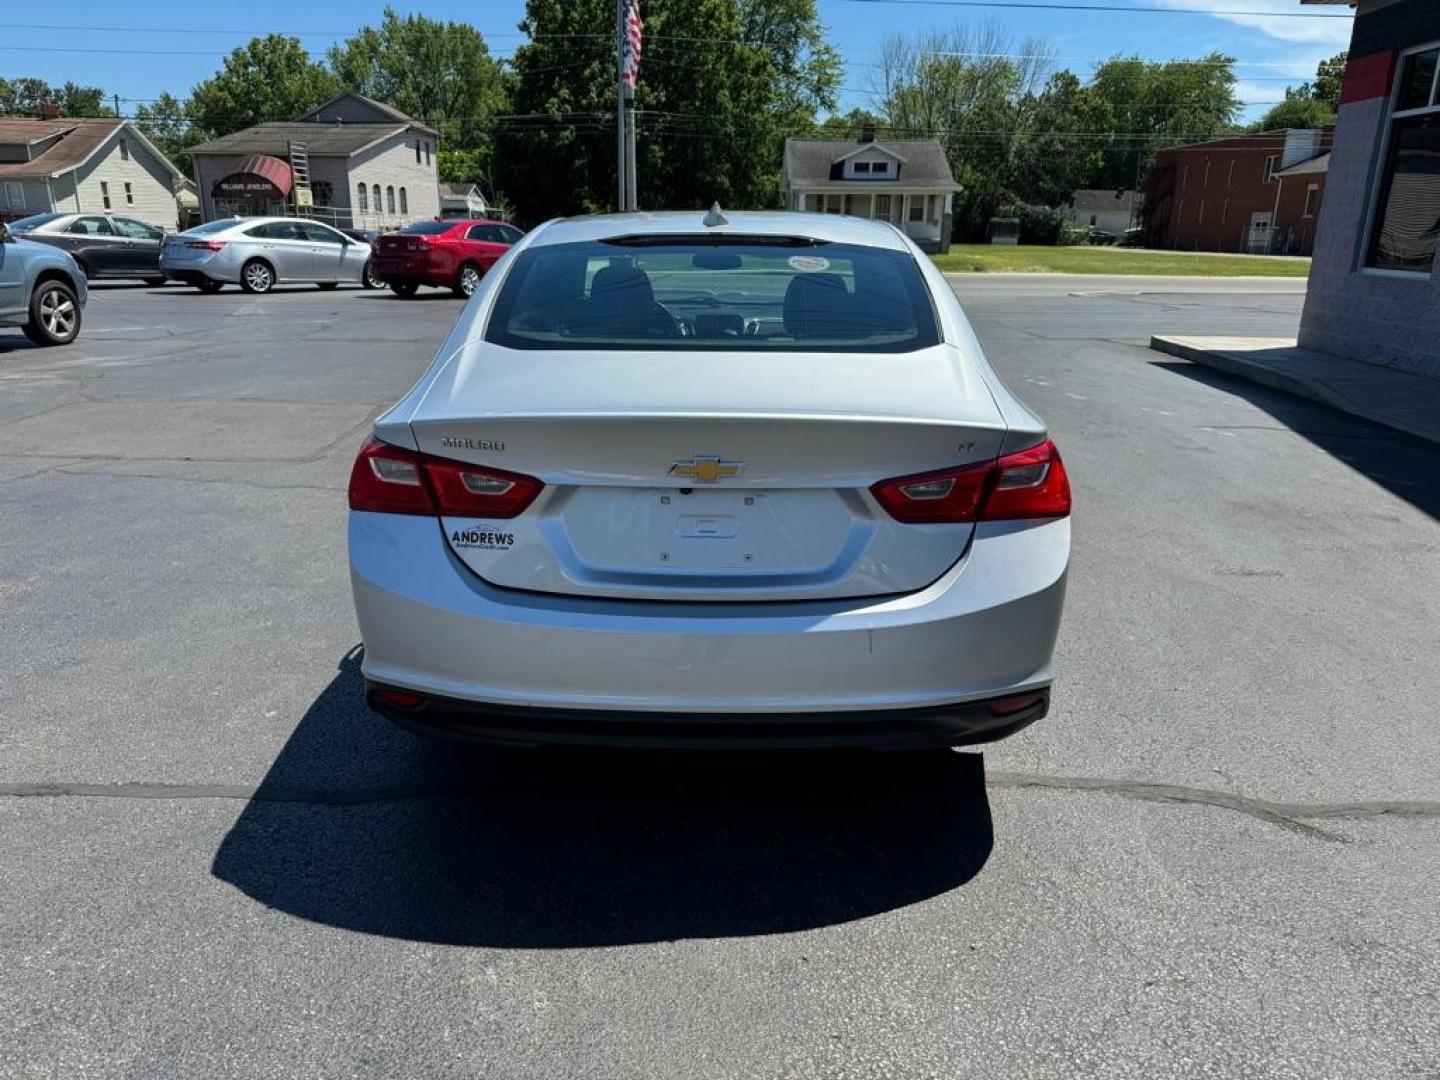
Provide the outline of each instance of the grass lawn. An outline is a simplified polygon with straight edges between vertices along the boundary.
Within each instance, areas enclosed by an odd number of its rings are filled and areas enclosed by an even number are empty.
[[[1083,274],[1205,276],[1209,277],[1250,276],[1305,278],[1309,273],[1310,261],[1252,256],[1156,252],[1119,248],[1024,246],[994,246],[986,244],[961,244],[952,246],[949,254],[932,256],[938,267],[945,272],[1025,272]]]

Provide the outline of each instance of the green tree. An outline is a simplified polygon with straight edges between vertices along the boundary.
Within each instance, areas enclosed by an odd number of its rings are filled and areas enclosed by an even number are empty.
[[[136,110],[135,124],[167,157],[181,167],[181,155],[186,148],[199,141],[203,136],[190,121],[186,104],[167,92],[163,92],[153,102],[141,104]]]
[[[1092,188],[1104,162],[1103,144],[1095,134],[1114,130],[1114,115],[1110,104],[1069,70],[1052,75],[1041,92],[1025,105],[1029,129],[1017,152],[1013,187],[1022,202],[1053,207],[1067,205],[1076,189]]]
[[[1310,86],[1310,96],[1314,99],[1328,105],[1332,112],[1338,112],[1343,79],[1348,59],[1347,52],[1342,52],[1327,59],[1321,60],[1317,66],[1315,81]]]
[[[1321,128],[1335,123],[1335,111],[1327,102],[1311,96],[1311,88],[1306,86],[1298,89],[1287,88],[1284,100],[1267,111],[1261,119],[1251,126],[1251,131],[1268,131],[1291,128]]]
[[[31,77],[21,77],[12,80],[0,77],[0,113],[18,116],[37,116],[43,103],[49,99],[50,87],[44,80]]]
[[[421,15],[400,16],[387,6],[379,27],[366,27],[329,52],[330,66],[343,86],[375,98],[436,127],[445,143],[456,148],[486,148],[493,115],[504,110],[506,95],[503,74],[481,34],[468,24],[433,20]]]
[[[1106,188],[1133,188],[1143,182],[1158,149],[1232,131],[1240,106],[1235,93],[1234,58],[1214,52],[1194,60],[1153,62],[1134,57],[1117,57],[1098,65],[1089,87],[1110,106],[1114,119],[1114,136],[1105,148],[1104,162],[1095,186]]]
[[[1283,128],[1314,128],[1327,126],[1334,123],[1338,111],[1343,80],[1348,54],[1343,52],[1318,62],[1314,83],[1306,82],[1285,89],[1285,100],[1270,109],[1261,119],[1250,126],[1250,131],[1273,130]]]
[[[894,35],[881,43],[874,93],[885,109],[888,132],[895,137],[935,137],[944,146],[953,174],[962,189],[955,198],[955,233],[962,237],[981,237],[990,218],[1002,204],[1027,200],[1019,180],[1027,155],[1024,148],[1052,52],[1044,42],[1033,39],[1016,42],[1000,24],[992,21],[975,28],[962,24],[909,36]]]
[[[115,115],[107,103],[104,88],[78,85],[70,80],[60,86],[53,86],[40,78],[22,77],[11,80],[0,77],[0,114],[27,116],[37,116],[45,104],[53,104],[62,117],[106,117]]]
[[[740,36],[745,48],[758,49],[767,62],[771,110],[767,117],[787,127],[811,121],[817,112],[834,108],[843,70],[842,61],[838,52],[828,41],[820,24],[815,0],[739,0]]]
[[[716,200],[729,207],[777,206],[783,137],[810,130],[816,109],[833,108],[839,69],[821,31],[813,0],[651,0],[645,7],[645,47],[636,91],[638,200],[645,207],[700,207]],[[500,129],[502,180],[523,219],[613,208],[616,183],[616,70],[612,0],[529,0],[522,26],[531,40],[514,55],[513,117]]]
[[[843,115],[831,115],[817,125],[814,130],[814,136],[818,138],[841,139],[856,139],[864,127],[872,127],[879,133],[883,133],[886,125],[884,118],[863,108],[855,108]]]
[[[326,67],[312,60],[297,38],[273,33],[234,50],[225,58],[221,71],[193,88],[187,109],[192,124],[203,137],[221,135],[264,121],[294,120],[336,94],[338,83]]]
[[[450,148],[442,147],[437,154],[438,177],[441,182],[458,183],[484,183],[487,178],[488,166],[488,156],[483,150],[475,148]]]

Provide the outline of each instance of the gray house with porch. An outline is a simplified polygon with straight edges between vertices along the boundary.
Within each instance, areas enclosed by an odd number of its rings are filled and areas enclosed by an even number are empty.
[[[784,154],[784,184],[788,209],[839,214],[891,222],[926,251],[943,251],[949,247],[954,193],[959,191],[942,147],[935,139],[901,140],[878,140],[865,131],[858,140],[787,139]]]

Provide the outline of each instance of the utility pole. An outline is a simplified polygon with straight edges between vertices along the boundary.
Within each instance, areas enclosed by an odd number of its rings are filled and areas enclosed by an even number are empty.
[[[113,94],[114,106],[114,113],[117,118],[121,116],[120,109],[120,101],[118,93]]]

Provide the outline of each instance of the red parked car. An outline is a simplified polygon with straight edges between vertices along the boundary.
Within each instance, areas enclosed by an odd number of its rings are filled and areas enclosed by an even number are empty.
[[[400,297],[412,297],[420,285],[449,288],[462,297],[471,296],[484,274],[523,234],[513,226],[503,222],[483,220],[442,220],[415,222],[398,232],[380,235],[372,256],[373,270]]]

